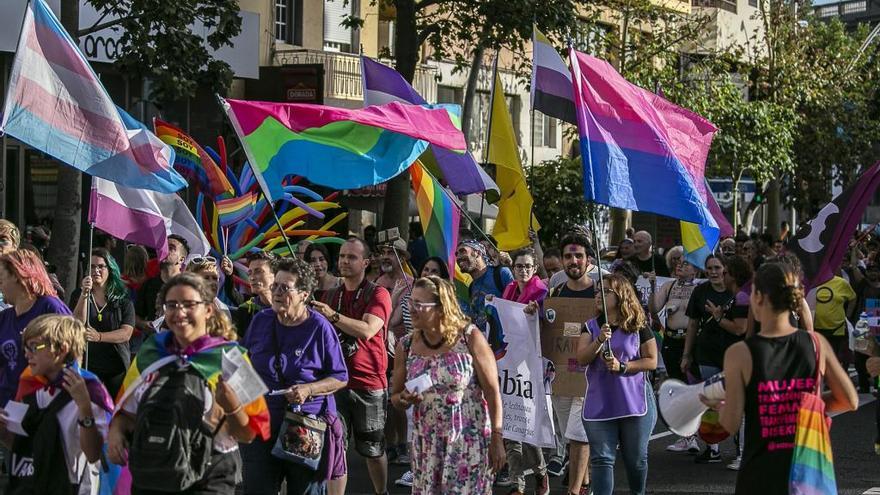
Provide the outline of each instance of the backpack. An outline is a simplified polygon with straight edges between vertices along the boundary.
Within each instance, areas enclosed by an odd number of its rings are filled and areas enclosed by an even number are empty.
[[[188,489],[204,477],[210,465],[213,448],[213,437],[217,430],[203,420],[206,404],[213,404],[206,381],[191,365],[176,363],[159,368],[157,377],[145,392],[139,403],[133,436],[129,452],[130,458],[129,462],[133,485],[141,489],[165,492],[178,492]]]
[[[501,272],[502,266],[490,266],[486,269],[491,269],[492,271],[493,280],[495,287],[499,294],[501,294],[504,292],[505,286],[502,279]],[[472,292],[473,284],[468,286],[468,293],[472,298]]]

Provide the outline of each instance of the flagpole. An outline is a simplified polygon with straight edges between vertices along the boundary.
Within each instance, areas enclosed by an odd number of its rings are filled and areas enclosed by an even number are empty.
[[[268,201],[267,197],[267,201],[273,214],[274,219],[279,229],[280,233],[283,238],[290,253],[291,257],[295,258],[296,254],[283,227],[277,214],[274,208],[274,202]],[[264,195],[265,198],[265,192]]]
[[[592,203],[590,208],[591,212],[590,216],[593,224],[592,230],[596,256],[597,256],[597,267],[598,277],[600,281],[599,286],[600,295],[605,322],[610,325],[608,318],[606,299],[604,288],[604,282],[602,278],[601,258],[600,254],[601,250],[599,246],[598,227],[598,222],[596,218],[596,204]],[[613,358],[613,353],[610,347],[610,342],[606,341],[603,346],[603,358],[609,360]]]
[[[87,256],[87,276],[91,278],[92,271],[91,254],[93,247],[94,223],[90,221],[89,238],[89,242]],[[84,321],[86,328],[90,328],[90,301],[94,301],[91,288],[86,295],[85,308],[85,319]],[[88,341],[86,344],[84,351],[84,369],[88,369],[89,363],[89,350]],[[97,303],[95,301],[96,306],[97,308]]]
[[[453,206],[459,210],[459,211],[480,234],[491,244],[497,247],[495,244],[473,220],[469,215],[466,210],[462,208],[462,207],[450,192],[445,187],[440,184],[440,182],[426,167],[422,167],[422,170],[427,174],[433,178],[440,188],[450,201]]]
[[[497,89],[495,84],[498,67],[498,51],[496,50],[495,59],[493,63],[492,78],[492,89],[490,93],[486,140],[486,144],[483,155],[484,158],[483,163],[489,163],[489,153],[491,142],[492,117],[493,117],[494,102],[496,97],[496,93]]]

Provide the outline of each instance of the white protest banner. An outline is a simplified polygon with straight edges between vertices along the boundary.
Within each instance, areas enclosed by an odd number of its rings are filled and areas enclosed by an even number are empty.
[[[544,377],[544,362],[542,356],[537,314],[527,316],[523,311],[525,305],[495,297],[486,301],[489,329],[489,342],[497,361],[503,412],[503,437],[508,440],[521,441],[535,446],[551,448],[555,446],[555,440],[550,401],[545,392]]]

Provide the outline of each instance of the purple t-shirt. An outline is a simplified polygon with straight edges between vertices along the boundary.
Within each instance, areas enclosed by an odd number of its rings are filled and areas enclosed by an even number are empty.
[[[309,318],[301,324],[293,327],[283,325],[277,321],[275,312],[271,309],[266,309],[255,315],[242,343],[247,348],[253,365],[271,391],[287,388],[294,384],[307,383],[330,377],[343,381],[348,381],[348,372],[335,329],[323,316],[309,308]],[[335,402],[332,394],[311,399],[302,406],[302,411],[311,414],[318,414],[322,408],[323,402],[327,399],[327,411],[336,414]],[[288,403],[283,395],[266,396],[273,424],[280,421],[285,407]],[[276,374],[274,365],[276,352],[273,330],[277,336],[283,380],[279,380]]]
[[[36,317],[46,314],[55,314],[70,315],[71,311],[61,300],[53,296],[39,296],[29,311],[17,316],[13,306],[0,312],[0,407],[4,407],[8,401],[14,397],[18,387],[18,381],[21,373],[27,365],[22,347],[21,334],[27,325]]]

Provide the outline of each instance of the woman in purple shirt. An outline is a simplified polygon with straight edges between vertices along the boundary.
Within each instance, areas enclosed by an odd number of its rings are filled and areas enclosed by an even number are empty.
[[[327,480],[338,478],[346,474],[342,429],[338,419],[333,393],[347,385],[348,373],[336,333],[332,325],[322,316],[306,305],[316,285],[315,272],[307,262],[297,259],[285,259],[277,262],[272,290],[272,308],[261,311],[255,315],[242,343],[248,350],[253,365],[271,391],[279,392],[267,397],[271,421],[271,439],[266,442],[257,440],[248,445],[242,445],[244,492],[248,494],[278,494],[283,479],[287,481],[287,494],[323,494]],[[317,471],[273,456],[271,452],[282,423],[285,411],[291,408],[324,418],[329,423],[320,465]]]
[[[588,322],[578,342],[577,357],[580,364],[587,365],[586,375],[588,384],[583,411],[584,426],[591,446],[592,490],[595,495],[609,495],[613,494],[614,476],[613,472],[618,444],[622,454],[631,494],[645,494],[648,461],[647,452],[649,437],[656,423],[657,413],[652,391],[644,372],[655,369],[657,364],[657,349],[653,334],[647,325],[645,314],[632,285],[619,274],[604,276],[600,287],[605,299],[605,313]],[[602,311],[601,294],[597,291],[596,306]]]
[[[0,407],[4,406],[15,395],[20,375],[26,366],[21,339],[21,333],[28,324],[38,316],[46,314],[56,314],[71,315],[69,308],[58,298],[42,261],[34,252],[20,249],[0,256],[0,292],[12,307],[0,312]]]

